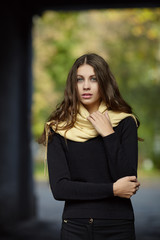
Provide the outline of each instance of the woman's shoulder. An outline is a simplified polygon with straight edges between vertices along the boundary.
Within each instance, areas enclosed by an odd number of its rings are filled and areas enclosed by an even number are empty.
[[[51,128],[51,133],[49,137],[49,143],[58,142],[60,141],[61,137],[61,136],[52,129]]]
[[[65,138],[58,133],[56,132],[52,129],[51,135],[50,138],[49,143],[56,144],[54,143],[58,144],[65,145]]]
[[[137,129],[137,125],[136,120],[133,116],[127,116],[127,117],[121,120],[115,129],[120,130],[135,129],[136,130]]]
[[[136,119],[134,115],[130,115],[132,116],[128,116],[122,120],[121,121],[123,124],[134,125],[136,126],[137,124]]]

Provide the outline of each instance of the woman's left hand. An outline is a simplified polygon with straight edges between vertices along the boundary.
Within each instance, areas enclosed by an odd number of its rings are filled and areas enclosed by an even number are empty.
[[[93,126],[99,134],[103,137],[104,137],[112,133],[114,133],[114,131],[111,124],[107,111],[103,114],[101,112],[97,111],[89,115],[89,117],[87,119],[91,122]]]

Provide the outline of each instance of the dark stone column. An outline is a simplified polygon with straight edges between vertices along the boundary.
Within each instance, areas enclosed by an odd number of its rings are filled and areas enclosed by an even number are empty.
[[[34,191],[33,184],[32,169],[31,146],[31,99],[32,92],[31,61],[31,55],[32,51],[31,44],[31,24],[32,18],[29,16],[24,16],[22,11],[20,16],[18,11],[14,11],[13,9],[4,8],[0,18],[0,29],[1,33],[0,42],[0,223],[3,224],[10,222],[14,222],[17,220],[27,219],[33,217],[35,210]]]

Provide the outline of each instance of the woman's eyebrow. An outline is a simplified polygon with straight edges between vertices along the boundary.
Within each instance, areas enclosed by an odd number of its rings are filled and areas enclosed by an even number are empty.
[[[88,76],[90,77],[96,77],[96,75],[94,74],[92,75]],[[83,75],[77,74],[77,76],[83,77]]]
[[[83,75],[77,74],[77,76],[83,77]]]

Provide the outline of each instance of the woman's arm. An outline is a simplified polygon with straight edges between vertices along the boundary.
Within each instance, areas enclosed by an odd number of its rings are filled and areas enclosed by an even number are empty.
[[[138,145],[137,128],[136,124],[133,118],[131,117],[127,117],[121,122],[117,128],[121,128],[119,133],[118,134],[118,129],[113,133],[107,136],[103,137],[103,140],[107,157],[108,161],[108,164],[113,181],[115,181],[125,176],[137,176],[138,151]]]
[[[54,134],[52,141],[48,144],[47,158],[48,164],[49,179],[50,185],[53,195],[56,200],[93,200],[106,198],[111,197],[113,197],[113,183],[107,183],[109,184],[101,183],[92,183],[86,182],[72,181],[71,179],[64,148],[57,134]]]
[[[117,127],[117,128],[116,132],[112,127],[107,111],[103,114],[98,111],[93,113],[88,117],[88,119],[92,124],[98,133],[102,136],[104,143],[106,153],[109,167],[111,175],[113,181],[117,181],[120,178],[126,176],[137,176],[138,149],[138,145],[137,128],[135,121],[131,116],[126,118],[121,121]],[[119,130],[119,135],[118,133]]]

